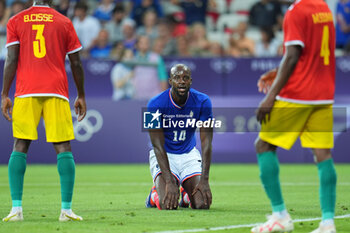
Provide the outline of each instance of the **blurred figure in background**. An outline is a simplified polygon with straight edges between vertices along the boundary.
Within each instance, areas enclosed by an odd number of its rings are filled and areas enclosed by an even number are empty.
[[[183,9],[180,5],[180,0],[162,0],[161,3],[162,8],[165,16],[172,15],[178,13],[183,13]]]
[[[112,68],[111,75],[111,80],[113,87],[113,94],[112,99],[115,101],[121,100],[130,99],[133,97],[134,93],[134,87],[132,81],[133,74],[133,70],[132,66],[129,62],[133,59],[133,54],[132,50],[123,49],[123,51],[120,58],[119,59],[119,63],[118,63]]]
[[[183,9],[186,16],[186,21],[185,21],[187,25],[191,25],[197,22],[204,24],[205,24],[205,20],[208,3],[208,0],[181,0],[180,3],[180,4]]]
[[[159,39],[161,38],[157,38],[153,41],[152,50],[153,52],[160,55],[162,54],[165,44],[164,44],[163,40]]]
[[[134,5],[131,14],[131,18],[133,18],[138,26],[139,26],[143,24],[142,20],[144,15],[148,10],[152,10],[156,13],[158,17],[163,17],[163,11],[161,6],[159,2],[159,0],[134,0]]]
[[[157,18],[157,14],[152,10],[148,10],[144,13],[143,20],[143,25],[137,28],[136,34],[139,36],[142,35],[148,36],[150,38],[152,45],[154,41],[158,36]]]
[[[176,56],[185,57],[190,57],[191,55],[189,51],[188,40],[187,36],[179,36],[176,41],[177,43],[177,52]]]
[[[17,14],[25,9],[25,3],[23,1],[19,1],[19,0],[17,1],[13,1],[11,5],[10,12],[11,10],[11,17]]]
[[[122,30],[124,39],[123,42],[125,48],[133,50],[135,49],[136,40],[137,40],[135,29],[136,25],[134,20],[127,18],[123,20],[122,25]]]
[[[336,47],[339,48],[344,48],[349,42],[350,44],[350,0],[339,0],[337,4],[336,15]]]
[[[254,4],[250,10],[249,15],[249,21],[251,25],[259,27],[267,27],[274,28],[274,30],[277,30],[282,28],[283,18],[282,14],[281,7],[278,1],[266,0],[260,0],[260,1]]]
[[[238,46],[238,41],[232,37],[229,40],[229,45],[226,51],[226,54],[229,56],[236,57],[234,58],[239,58],[241,56],[241,52]]]
[[[191,26],[190,32],[189,47],[191,55],[196,56],[206,56],[209,52],[210,43],[207,39],[206,34],[206,30],[204,24],[200,23],[196,23]]]
[[[70,5],[70,0],[60,0],[58,4],[55,7],[56,10],[60,13],[66,16],[68,16],[68,13]]]
[[[210,42],[209,48],[209,52],[208,56],[213,57],[221,57],[225,55],[223,46],[222,46],[220,42],[214,41],[212,42]]]
[[[164,47],[161,54],[163,56],[172,56],[176,54],[176,42],[172,35],[172,30],[173,28],[171,23],[168,19],[164,19],[160,21],[158,25],[158,40],[159,38],[162,42]]]
[[[118,42],[123,40],[124,38],[124,36],[122,30],[122,23],[124,19],[126,16],[125,8],[123,4],[118,2],[112,12],[112,20],[106,23],[105,28],[109,33],[109,42],[113,44],[114,45]]]
[[[263,27],[260,29],[261,33],[261,40],[256,43],[255,51],[255,55],[258,57],[270,57],[277,56],[278,54],[279,48],[281,44],[277,39],[276,41],[272,28],[268,27]]]
[[[95,11],[93,15],[95,17],[102,22],[106,22],[110,20],[111,20],[112,16],[112,12],[115,6],[114,0],[101,0],[100,3]]]
[[[88,10],[88,6],[83,2],[79,2],[75,5],[74,12],[74,17],[72,21],[80,41],[82,44],[85,57],[91,47],[94,40],[96,39],[101,28],[99,21],[95,18],[94,17],[87,14]]]
[[[136,65],[134,69],[134,75],[133,82],[135,89],[135,99],[149,99],[154,96],[167,89],[168,88],[166,68],[162,57],[155,53],[150,51],[150,42],[148,36],[139,36],[137,43],[137,50],[134,59]]]
[[[108,42],[109,35],[108,31],[104,29],[102,29],[99,33],[98,37],[95,39],[90,50],[90,57],[95,58],[102,58],[106,59],[110,57],[113,46]]]
[[[254,56],[255,46],[255,41],[251,39],[246,36],[247,24],[246,22],[240,22],[237,26],[230,38],[229,41],[229,48],[227,52],[228,55],[235,57],[249,57]]]
[[[6,35],[6,25],[8,20],[10,16],[10,12],[8,11],[6,7],[6,3],[5,0],[1,0],[0,3],[0,34],[1,36]],[[5,42],[2,44],[5,45]],[[0,47],[2,48],[5,46]]]
[[[124,45],[122,41],[121,41],[114,45],[114,46],[111,52],[111,58],[118,61],[120,60],[123,54],[125,49]]]
[[[6,8],[6,4],[5,0],[1,0],[0,3],[0,58],[5,60],[7,52],[7,48],[5,47],[6,41],[6,28],[7,22],[10,16],[10,10]]]
[[[177,12],[179,13],[175,13],[172,15],[167,17],[167,21],[168,19],[170,26],[171,24],[172,32],[172,36],[175,37],[186,35],[188,32],[188,27],[185,22],[185,20],[186,16],[181,12]]]

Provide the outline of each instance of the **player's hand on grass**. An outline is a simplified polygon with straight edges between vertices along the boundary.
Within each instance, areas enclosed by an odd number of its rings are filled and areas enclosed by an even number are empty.
[[[270,114],[274,104],[275,100],[275,99],[265,97],[260,103],[258,108],[256,112],[257,121],[261,123],[264,123],[270,120]]]
[[[209,208],[212,203],[212,195],[210,187],[208,181],[203,181],[201,180],[197,185],[193,191],[192,194],[193,197],[196,193],[200,192],[203,198],[204,204],[204,205],[208,207]]]
[[[6,96],[1,98],[1,108],[2,114],[6,120],[11,121],[12,109],[12,102],[10,98]]]
[[[268,93],[277,74],[277,69],[272,69],[263,74],[258,81],[257,86],[258,86],[258,90],[259,92],[263,92],[264,94]]]
[[[84,97],[77,97],[74,104],[75,110],[75,112],[78,116],[78,120],[79,122],[83,120],[86,114],[87,107],[86,106],[86,102]]]
[[[165,196],[163,202],[162,201],[163,207],[164,205],[166,209],[177,209],[178,205],[179,195],[179,190],[178,186],[174,183],[172,182],[168,182],[170,183],[166,183],[165,192]]]

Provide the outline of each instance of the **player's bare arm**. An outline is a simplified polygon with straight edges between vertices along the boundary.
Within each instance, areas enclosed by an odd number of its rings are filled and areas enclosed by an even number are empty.
[[[286,51],[285,55],[284,55],[277,73],[276,78],[273,83],[270,90],[265,97],[260,103],[256,113],[257,120],[261,123],[266,121],[266,116],[268,121],[270,119],[268,118],[274,104],[276,97],[287,82],[290,76],[293,72],[296,65],[301,54],[302,50],[301,46],[297,45],[293,45],[289,46],[286,46]]]
[[[10,88],[15,76],[18,62],[19,48],[19,44],[14,44],[16,45],[9,46],[8,49],[8,53],[5,61],[3,77],[3,84],[1,94],[1,110],[4,117],[9,121],[11,121],[12,109],[12,102],[8,96]]]
[[[193,195],[197,192],[201,193],[203,198],[204,204],[208,209],[212,203],[212,195],[209,184],[209,171],[211,162],[212,152],[212,147],[213,129],[211,128],[201,128],[200,131],[200,136],[202,152],[202,174],[199,182],[192,194]]]
[[[159,166],[162,174],[159,178],[164,179],[166,185],[164,198],[162,201],[162,205],[167,209],[176,209],[178,206],[179,193],[179,189],[173,176],[170,170],[170,167],[166,151],[164,147],[165,140],[164,138],[164,134],[162,129],[153,129],[149,131],[150,137],[154,150],[157,160]]]
[[[69,55],[70,64],[74,79],[78,94],[74,104],[75,110],[75,112],[78,116],[78,121],[80,121],[84,119],[87,110],[85,98],[84,83],[84,73],[82,65],[79,54],[79,52],[74,53],[70,54]]]

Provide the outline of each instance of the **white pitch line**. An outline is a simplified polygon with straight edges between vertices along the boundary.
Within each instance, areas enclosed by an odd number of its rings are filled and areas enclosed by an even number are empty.
[[[216,227],[208,228],[191,229],[183,230],[163,231],[157,232],[153,232],[156,233],[180,233],[199,232],[217,231],[224,230],[235,229],[253,227],[261,224],[263,223],[256,223],[252,224],[234,225]],[[298,219],[292,221],[294,222],[304,222],[317,221],[323,219],[321,218],[309,218],[305,219]],[[335,219],[339,219],[350,218],[350,214],[346,215],[338,216],[336,216]]]
[[[151,186],[153,182],[99,182],[95,182],[97,183],[92,182],[86,183],[88,182],[76,182],[76,186]],[[212,186],[261,186],[261,182],[210,182],[211,187]],[[319,186],[318,182],[282,182],[282,186]],[[60,186],[59,182],[55,183],[24,183],[24,186],[31,187],[29,186],[35,187],[50,186],[57,187],[55,186]],[[341,186],[350,186],[350,182],[340,182],[336,185]],[[9,184],[5,182],[6,183],[0,183],[0,187],[3,186],[8,186]]]

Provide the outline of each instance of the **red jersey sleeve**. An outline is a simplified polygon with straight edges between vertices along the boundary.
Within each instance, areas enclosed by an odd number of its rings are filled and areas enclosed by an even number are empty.
[[[302,14],[299,14],[298,9],[294,8],[291,9],[290,8],[286,14],[283,27],[284,29],[284,44],[285,46],[294,45],[299,45],[303,47],[304,49],[305,45],[305,36],[304,32],[305,28],[305,21]]]
[[[15,25],[14,24],[14,20],[12,19],[10,19],[7,24],[7,38],[6,47],[8,47],[15,44],[19,44],[19,38],[17,34]]]
[[[75,30],[71,21],[69,21],[67,29],[67,44],[66,53],[69,54],[74,53],[82,49],[82,46],[79,40]]]

